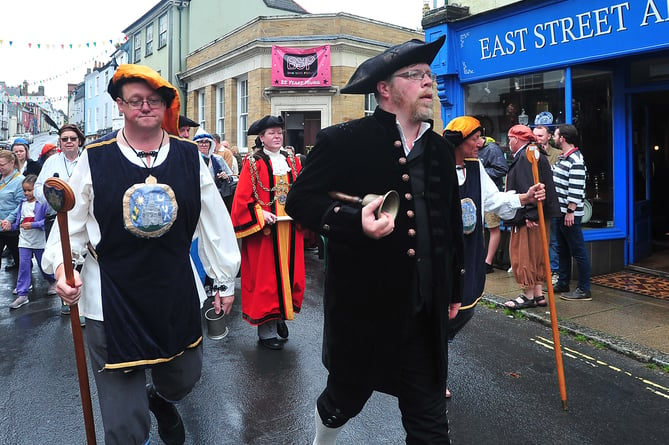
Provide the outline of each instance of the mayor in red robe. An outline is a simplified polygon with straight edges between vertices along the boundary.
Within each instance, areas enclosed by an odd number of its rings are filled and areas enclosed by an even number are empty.
[[[232,206],[231,216],[237,238],[242,240],[241,257],[242,316],[248,323],[258,326],[259,344],[270,349],[280,350],[288,336],[288,329],[285,320],[292,320],[295,313],[299,313],[302,305],[305,283],[303,233],[287,215],[284,209],[287,193],[301,169],[300,161],[291,153],[283,149],[283,119],[279,116],[266,116],[250,125],[248,135],[259,135],[256,140],[257,150],[246,159],[241,170]]]

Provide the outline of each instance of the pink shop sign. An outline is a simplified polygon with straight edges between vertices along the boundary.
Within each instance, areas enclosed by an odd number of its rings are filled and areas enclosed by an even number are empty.
[[[289,48],[274,46],[272,48],[272,85],[275,87],[300,88],[327,87],[331,87],[331,76],[330,45],[305,49]]]

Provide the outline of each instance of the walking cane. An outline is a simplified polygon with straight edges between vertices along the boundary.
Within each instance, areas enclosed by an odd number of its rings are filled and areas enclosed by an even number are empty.
[[[69,237],[67,212],[74,207],[75,199],[72,189],[63,180],[56,178],[50,178],[45,181],[43,189],[45,197],[51,207],[56,210],[62,249],[64,270],[67,284],[74,287],[74,279],[72,257]],[[88,377],[78,305],[70,305],[70,316],[77,369],[87,440],[87,444],[96,445],[96,439],[92,407]]]
[[[563,410],[567,411],[567,401],[565,381],[557,319],[557,315],[552,282],[550,278],[551,274],[546,227],[543,210],[543,203],[539,201],[537,202],[539,217],[539,221],[541,233],[544,258],[545,273],[547,285],[549,305],[551,318],[551,323],[553,338],[560,394],[562,402]],[[526,150],[527,157],[532,166],[533,178],[535,184],[539,182],[538,162],[540,153],[537,147],[530,145]]]

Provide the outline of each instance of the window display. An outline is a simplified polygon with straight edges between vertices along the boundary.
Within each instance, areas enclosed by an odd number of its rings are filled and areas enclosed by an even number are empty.
[[[544,72],[521,75],[464,85],[466,104],[466,114],[475,116],[481,121],[486,136],[493,137],[509,157],[507,134],[509,128],[517,123],[530,126],[544,125],[552,131],[560,124],[569,122],[565,105],[565,69]],[[586,189],[586,208],[588,213],[584,228],[613,227],[613,210],[612,155],[613,145],[611,97],[612,82],[610,72],[575,68],[572,71],[572,93],[570,115],[572,124],[578,128],[581,140],[580,146],[584,156],[588,173]]]

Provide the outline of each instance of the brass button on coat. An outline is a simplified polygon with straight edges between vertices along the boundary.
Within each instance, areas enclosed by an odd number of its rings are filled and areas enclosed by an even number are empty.
[[[414,257],[416,253],[414,249],[408,249],[407,252],[407,256],[412,257]]]
[[[414,211],[410,210],[408,210],[407,213],[406,213],[409,218],[413,218],[414,216]]]
[[[404,182],[408,182],[410,179],[410,178],[409,174],[406,174],[406,173],[402,175],[402,179]]]
[[[323,230],[325,231],[329,231],[330,230],[330,226],[328,224],[324,224],[323,226]]]
[[[394,143],[394,145],[397,149],[398,148],[402,147],[402,143],[401,140],[396,140]]]
[[[407,159],[404,157],[402,157],[398,159],[398,163],[401,165],[405,165],[407,163]]]
[[[409,229],[408,232],[408,236],[411,237],[415,237],[416,233],[416,230],[414,229]]]
[[[413,197],[411,193],[407,193],[404,195],[405,199],[409,201],[413,199]]]

